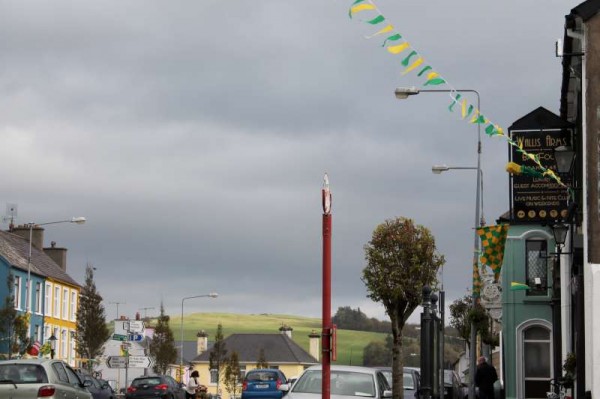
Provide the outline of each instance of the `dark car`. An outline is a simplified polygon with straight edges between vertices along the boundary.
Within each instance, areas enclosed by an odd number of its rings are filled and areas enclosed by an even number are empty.
[[[444,399],[462,399],[462,384],[458,375],[454,370],[444,370]]]
[[[126,396],[125,394],[126,399],[158,398],[165,399],[185,399],[185,391],[182,384],[179,383],[169,376],[165,375],[157,375],[155,376],[147,376],[135,378],[127,389]]]
[[[80,378],[84,382],[89,381],[87,388],[92,395],[93,399],[114,399],[114,392],[108,383],[109,382],[99,380],[95,378],[88,374],[78,373]]]
[[[279,399],[283,396],[283,392],[280,387],[288,384],[286,377],[279,369],[255,369],[246,373],[242,387],[242,399],[272,398]]]

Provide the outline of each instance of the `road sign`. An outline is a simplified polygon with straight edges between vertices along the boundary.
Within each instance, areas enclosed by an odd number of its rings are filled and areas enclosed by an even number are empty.
[[[107,366],[110,368],[126,368],[127,366],[127,357],[123,356],[109,356],[106,362]]]
[[[144,331],[144,325],[143,321],[139,320],[131,320],[129,323],[129,332],[132,333],[140,333]]]
[[[113,340],[122,341],[126,341],[128,340],[128,336],[127,335],[119,334],[113,334],[112,337]]]
[[[128,338],[129,341],[139,342],[143,340],[144,336],[140,334],[130,334]]]
[[[129,367],[132,368],[150,368],[153,364],[153,362],[150,357],[144,356],[130,356],[129,359]]]

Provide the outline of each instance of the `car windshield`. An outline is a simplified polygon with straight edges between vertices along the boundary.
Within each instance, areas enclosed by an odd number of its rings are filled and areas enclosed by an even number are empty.
[[[158,377],[150,377],[146,378],[134,379],[132,383],[132,387],[141,387],[145,385],[153,386],[161,384],[161,379]]]
[[[42,366],[34,364],[2,364],[0,367],[0,383],[4,382],[5,383],[48,383],[48,379],[45,371]]]
[[[372,374],[349,371],[342,371],[332,370],[330,374],[331,386],[331,394],[340,395],[366,397],[375,397],[375,386]],[[293,387],[292,392],[299,393],[308,393],[321,394],[322,382],[322,374],[321,370],[311,370],[305,372],[299,379]]]

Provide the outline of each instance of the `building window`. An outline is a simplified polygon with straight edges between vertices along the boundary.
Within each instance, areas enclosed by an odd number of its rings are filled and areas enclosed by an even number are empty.
[[[14,293],[13,291],[14,299],[14,303],[15,309],[20,309],[21,307],[21,277],[17,276],[14,279]]]
[[[60,317],[60,287],[55,287],[54,292],[54,306],[53,315],[56,319]]]
[[[210,372],[210,383],[213,384],[217,384],[218,380],[218,370],[215,369],[211,369]]]
[[[240,365],[240,374],[239,379],[240,383],[243,382],[244,379],[246,374],[246,366],[244,365]]]
[[[531,288],[527,291],[527,295],[535,296],[548,295],[548,266],[547,241],[543,240],[526,240],[526,279],[527,285]]]
[[[518,326],[516,330],[517,345],[516,350],[516,397],[523,398],[544,398],[548,390],[550,381],[552,377],[552,325],[549,321],[541,319],[530,319]]]
[[[34,341],[42,342],[40,340],[41,329],[41,326],[36,324],[34,330]]]
[[[41,291],[42,287],[40,282],[36,283],[35,294],[35,312],[39,314],[41,314],[42,310],[42,306],[41,302],[42,298],[41,295]]]
[[[46,282],[45,289],[45,297],[44,310],[44,314],[47,316],[52,316],[51,310],[51,306],[52,300],[51,301],[52,289],[51,284],[47,283]]]
[[[68,346],[67,330],[63,329],[62,331],[61,329],[60,344],[61,350],[60,357],[63,358],[68,357],[67,344]]]
[[[77,293],[74,291],[72,291],[71,294],[70,312],[71,316],[70,315],[71,321],[75,321],[76,319],[76,309],[77,297]]]
[[[67,288],[63,289],[62,306],[62,318],[66,320],[69,318],[68,304],[69,298],[69,292]]]

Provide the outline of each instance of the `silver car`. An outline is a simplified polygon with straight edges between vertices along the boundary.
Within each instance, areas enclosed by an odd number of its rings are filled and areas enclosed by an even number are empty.
[[[352,366],[344,366],[332,365],[330,375],[330,388],[331,398],[339,398],[351,396],[357,397],[382,399],[392,397],[392,392],[383,374],[378,370],[372,368]],[[322,367],[319,365],[308,368],[298,379],[285,397],[287,399],[317,399],[321,398],[322,381]],[[290,388],[288,384],[280,386],[281,390],[286,391]]]
[[[17,359],[0,361],[0,398],[13,399],[27,399],[41,397],[49,399],[92,399],[92,395],[87,389],[88,382],[84,384],[73,370],[61,360],[45,359]]]

